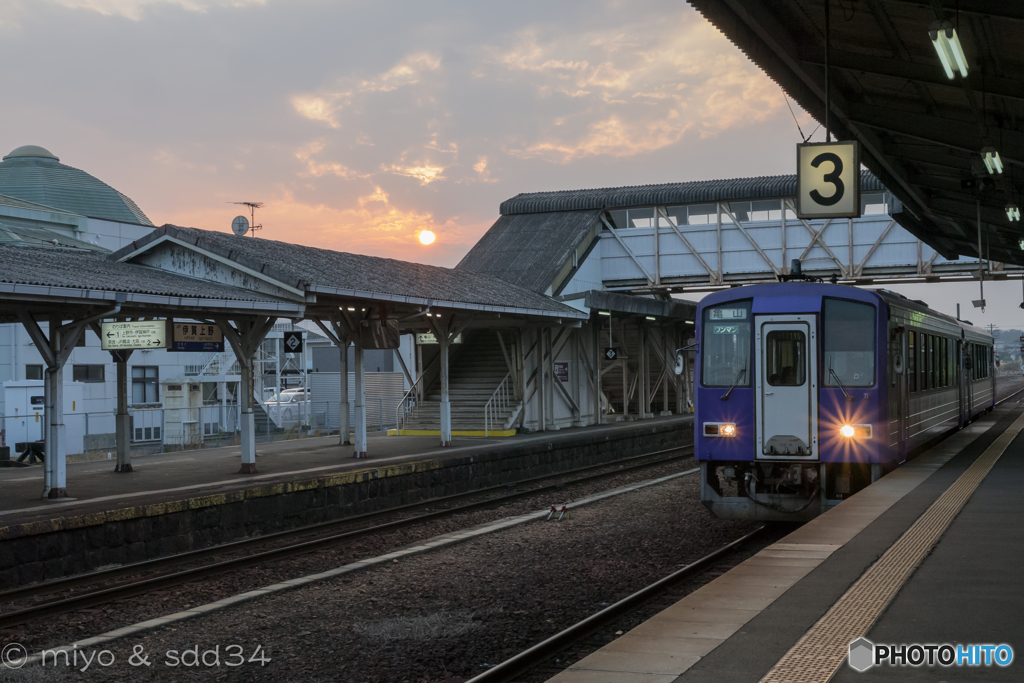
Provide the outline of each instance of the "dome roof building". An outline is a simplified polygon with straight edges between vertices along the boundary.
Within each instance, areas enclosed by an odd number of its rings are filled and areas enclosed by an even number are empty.
[[[0,165],[0,194],[93,218],[150,226],[154,225],[133,200],[100,180],[81,170],[60,163],[58,157],[45,148],[34,145],[26,145],[17,148],[4,157]]]

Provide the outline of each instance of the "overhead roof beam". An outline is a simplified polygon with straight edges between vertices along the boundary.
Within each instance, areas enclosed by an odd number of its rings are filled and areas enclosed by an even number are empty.
[[[833,68],[849,71],[894,78],[904,81],[912,81],[945,88],[960,90],[962,86],[946,77],[939,64],[930,65],[867,54],[833,48],[830,55],[830,63]],[[967,80],[973,89],[1003,98],[1024,102],[1024,92],[1018,82],[992,75],[984,75],[984,85],[979,70],[972,70]],[[802,50],[802,63],[822,68],[824,64],[824,55],[822,50],[810,48]]]
[[[815,100],[815,104],[823,108],[824,96],[823,79],[811,75],[799,59],[799,48],[789,31],[764,4],[763,0],[690,0],[691,4],[699,5],[705,14],[714,14],[718,20],[716,24],[730,23],[754,35],[759,42],[767,47],[776,61],[796,78],[805,91],[803,101]],[[831,107],[838,120],[864,147],[865,157],[870,156],[887,175],[900,186],[904,193],[903,200],[908,200],[918,212],[927,215],[929,211],[926,203],[916,190],[902,178],[905,172],[899,164],[882,153],[880,140],[868,130],[852,124],[846,112],[847,103],[841,92],[833,92],[830,97]],[[755,61],[762,61],[769,55],[751,54]],[[825,119],[819,113],[819,120]]]
[[[1024,4],[1003,0],[972,0],[958,7],[958,11],[964,14],[986,15],[999,19],[1010,19],[1024,21]],[[884,0],[888,3],[900,5],[914,5],[934,9],[935,5],[934,0]],[[951,14],[953,9],[949,8]]]
[[[910,116],[906,113],[886,108],[855,104],[850,106],[850,116],[853,121],[859,124],[954,149],[958,149],[971,154],[977,154],[987,141],[983,136],[977,134],[970,142],[974,145],[974,149],[958,143],[970,137],[964,130],[965,123],[916,113]],[[1004,161],[1024,165],[1024,135],[1016,131],[1001,129],[1001,146],[1000,153]]]

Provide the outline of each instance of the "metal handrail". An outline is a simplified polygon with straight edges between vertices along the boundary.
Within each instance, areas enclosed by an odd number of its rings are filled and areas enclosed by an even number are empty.
[[[489,435],[490,427],[492,419],[496,420],[497,416],[505,412],[511,403],[509,398],[511,393],[510,386],[511,373],[507,373],[485,405],[484,410],[484,414],[485,437]]]
[[[416,406],[415,395],[414,393],[422,381],[425,373],[421,374],[404,394],[396,407],[396,435],[400,437],[402,426],[411,409]],[[411,399],[411,405],[408,405]]]

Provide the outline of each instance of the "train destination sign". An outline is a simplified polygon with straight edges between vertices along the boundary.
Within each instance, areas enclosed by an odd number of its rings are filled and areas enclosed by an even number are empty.
[[[172,345],[171,350],[181,352],[221,352],[225,350],[223,334],[218,326],[205,323],[183,323],[173,322]]]
[[[855,141],[825,143],[805,143],[797,145],[797,186],[796,209],[798,218],[805,219],[840,218],[854,218],[860,216],[860,172],[859,143]]]
[[[118,322],[103,322],[101,326],[101,349],[106,350],[149,349],[164,348],[168,347],[167,324],[165,320],[154,320],[152,321]]]

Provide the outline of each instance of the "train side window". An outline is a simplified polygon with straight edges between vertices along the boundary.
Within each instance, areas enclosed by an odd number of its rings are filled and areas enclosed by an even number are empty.
[[[935,335],[929,335],[928,339],[929,343],[928,347],[929,383],[929,390],[938,387],[937,378],[937,368],[935,347],[936,345],[936,339]]]
[[[765,368],[768,383],[773,386],[802,386],[806,380],[806,338],[803,332],[796,330],[776,330],[768,333],[766,341]]]
[[[930,335],[923,334],[921,340],[920,348],[921,360],[921,371],[922,375],[921,380],[921,387],[922,391],[926,390],[931,388],[929,381],[928,343]]]
[[[944,387],[948,386],[948,342],[947,338],[943,337],[940,340],[940,365],[941,377],[940,386]]]
[[[909,381],[909,392],[917,392],[916,357],[916,335],[914,331],[908,332],[908,345],[907,364],[908,366],[906,370]]]
[[[930,375],[931,367],[929,355],[929,343],[932,339],[931,335],[923,334],[921,346],[922,360],[922,377],[921,384],[922,390],[927,390],[932,388],[932,384]]]

